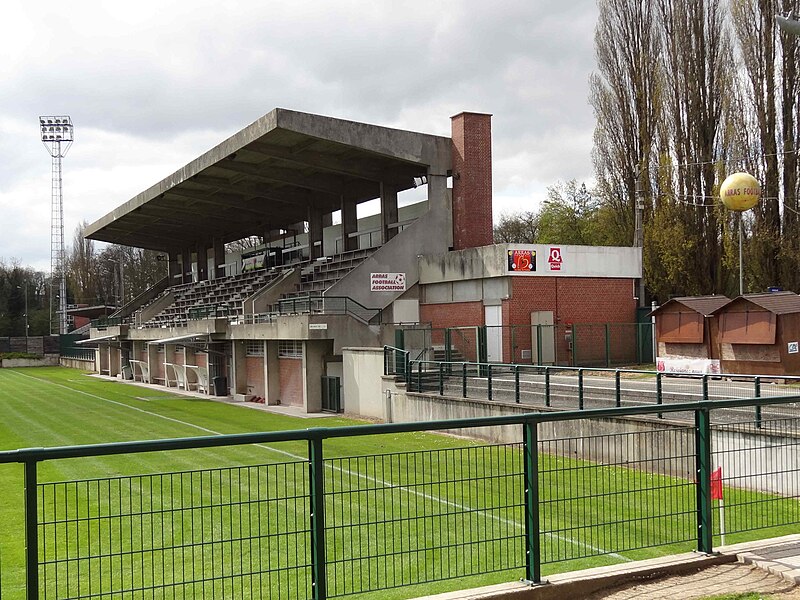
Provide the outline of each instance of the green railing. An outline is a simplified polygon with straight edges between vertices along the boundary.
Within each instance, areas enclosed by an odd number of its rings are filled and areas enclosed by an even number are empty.
[[[225,303],[215,303],[213,304],[203,305],[195,307],[189,309],[188,314],[188,320],[198,320],[221,317],[227,317],[236,312]]]
[[[722,375],[702,375],[626,369],[594,369],[490,363],[431,361],[410,359],[403,376],[409,391],[467,398],[567,409],[579,409],[636,404],[660,404],[703,400],[789,395],[795,393],[800,382],[800,377],[726,374]],[[386,364],[392,354],[398,350],[387,346],[384,350]],[[761,415],[761,409],[755,406],[757,422]],[[397,374],[384,370],[386,375]]]
[[[349,297],[305,295],[280,300],[274,305],[271,312],[282,315],[300,314],[304,313],[333,315],[338,314],[344,314],[352,316],[366,323],[375,324],[380,324],[382,315],[381,309],[366,307]]]
[[[95,361],[95,350],[91,348],[69,347],[61,350],[60,357],[89,361]]]
[[[754,420],[711,425],[716,412],[793,403],[800,397],[791,396],[528,414],[456,420],[324,428],[0,452],[0,462],[24,465],[27,598],[212,597],[323,598],[375,593],[387,589],[493,573],[540,582],[545,570],[647,557],[692,549],[708,553],[722,533],[738,542],[756,528],[782,533],[800,521],[798,502],[798,417],[781,417],[779,437],[756,430]],[[41,462],[78,459],[255,444],[283,455],[280,462],[69,481],[44,481]],[[483,427],[501,428],[512,441],[500,444],[422,447],[386,454],[349,453],[364,436],[439,431],[467,432]],[[693,413],[694,424],[608,428],[609,419],[652,416],[658,411]],[[722,507],[712,499],[712,479],[721,467],[726,530],[721,530]],[[273,445],[301,441],[307,450],[298,454]]]
[[[130,322],[130,317],[103,317],[92,320],[90,324],[91,328],[102,329],[110,327],[115,327]]]

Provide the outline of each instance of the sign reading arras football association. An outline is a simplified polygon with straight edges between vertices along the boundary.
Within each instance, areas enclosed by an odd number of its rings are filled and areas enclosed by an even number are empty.
[[[370,273],[370,291],[374,292],[399,291],[406,291],[406,273]]]

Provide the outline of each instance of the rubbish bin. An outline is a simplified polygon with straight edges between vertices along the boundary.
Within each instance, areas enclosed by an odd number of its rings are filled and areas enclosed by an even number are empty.
[[[127,380],[131,380],[133,379],[131,367],[128,365],[124,365],[126,366],[123,366],[121,371],[122,375],[122,379]]]
[[[214,395],[219,396],[228,396],[228,391],[227,376],[215,376],[212,380]]]

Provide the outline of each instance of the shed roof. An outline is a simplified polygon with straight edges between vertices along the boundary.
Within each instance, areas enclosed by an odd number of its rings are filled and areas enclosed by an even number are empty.
[[[712,295],[708,296],[674,297],[650,313],[651,316],[656,315],[664,309],[678,303],[704,316],[708,316],[721,307],[731,302],[731,299],[723,295]]]
[[[735,299],[731,304],[745,302],[749,302],[777,315],[800,313],[800,295],[790,291],[785,291],[781,292],[774,292],[751,294],[746,294]],[[721,312],[721,309],[717,309],[714,313]]]

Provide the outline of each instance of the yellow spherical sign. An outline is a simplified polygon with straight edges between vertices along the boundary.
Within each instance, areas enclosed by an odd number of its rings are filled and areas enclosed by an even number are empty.
[[[723,182],[720,188],[720,196],[725,206],[730,210],[742,212],[753,208],[759,201],[761,192],[759,182],[751,174],[740,172],[729,175]]]

